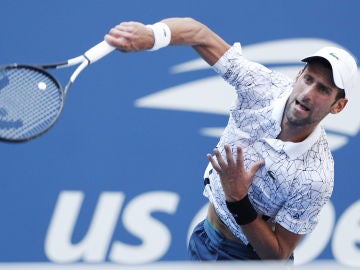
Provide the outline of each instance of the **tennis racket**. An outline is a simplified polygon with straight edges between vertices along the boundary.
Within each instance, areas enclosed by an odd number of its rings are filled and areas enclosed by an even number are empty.
[[[50,129],[55,123],[59,117],[63,109],[66,95],[70,87],[81,72],[90,64],[95,62],[115,50],[115,48],[111,46],[105,41],[103,41],[88,50],[82,55],[60,63],[41,65],[33,65],[13,64],[0,67],[0,139],[9,142],[22,142],[30,140],[41,135]],[[47,71],[49,69],[55,69],[68,67],[78,65],[78,66],[72,74],[64,89],[56,78]]]

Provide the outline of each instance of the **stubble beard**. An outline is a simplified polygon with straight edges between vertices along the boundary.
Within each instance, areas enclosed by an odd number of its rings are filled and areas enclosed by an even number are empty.
[[[310,117],[312,116],[310,115],[304,118],[300,118],[296,117],[295,113],[293,113],[294,111],[293,106],[295,106],[295,98],[290,99],[292,100],[289,99],[285,107],[284,115],[285,119],[285,124],[292,127],[297,128],[305,127],[314,124],[316,121]]]

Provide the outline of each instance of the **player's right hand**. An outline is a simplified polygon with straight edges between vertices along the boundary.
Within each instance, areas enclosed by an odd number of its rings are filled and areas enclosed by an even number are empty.
[[[138,22],[122,22],[114,27],[106,34],[104,39],[111,45],[115,47],[119,50],[123,52],[133,52],[146,50],[152,48],[155,42],[153,33],[151,29],[147,27],[143,24]]]

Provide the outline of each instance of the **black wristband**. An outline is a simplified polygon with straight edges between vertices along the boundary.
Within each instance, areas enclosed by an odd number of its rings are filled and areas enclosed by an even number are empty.
[[[256,219],[257,217],[257,213],[250,201],[248,197],[248,195],[247,195],[242,199],[238,201],[232,202],[230,202],[226,201],[226,204],[230,212],[233,216],[238,225],[245,225],[250,223]]]

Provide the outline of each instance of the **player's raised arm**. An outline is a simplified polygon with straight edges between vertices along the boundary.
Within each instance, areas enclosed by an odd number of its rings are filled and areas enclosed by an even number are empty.
[[[159,49],[168,45],[185,45],[192,46],[206,62],[212,65],[230,48],[230,45],[205,25],[191,18],[168,18],[152,25],[147,25],[137,22],[123,22],[111,29],[104,39],[111,45],[116,47],[120,50],[126,52],[131,52],[147,50],[154,50]]]

